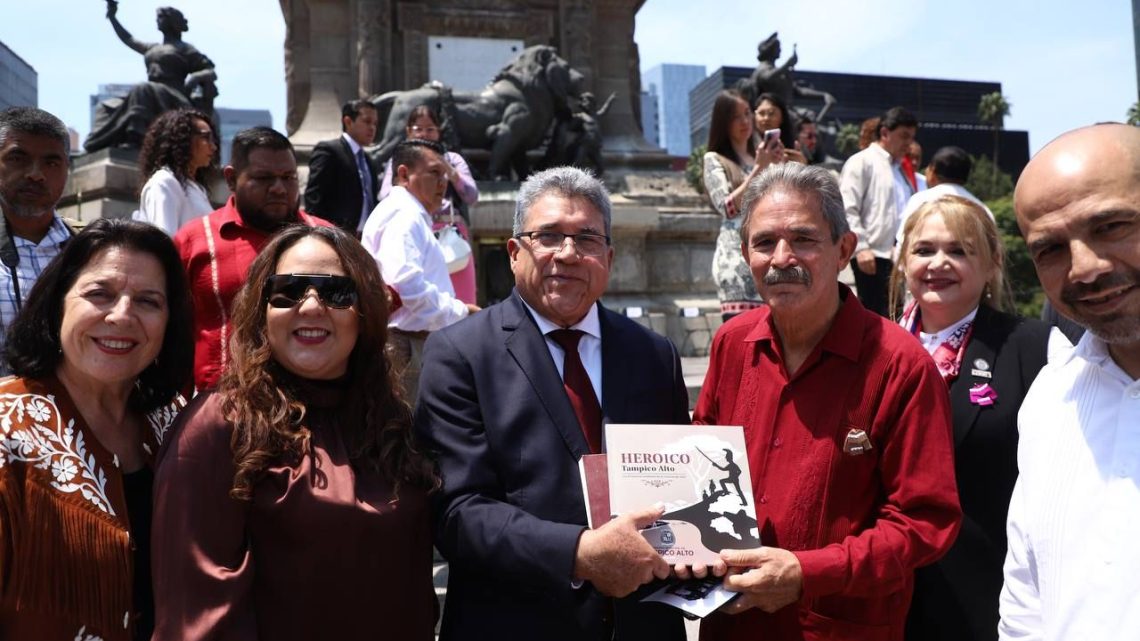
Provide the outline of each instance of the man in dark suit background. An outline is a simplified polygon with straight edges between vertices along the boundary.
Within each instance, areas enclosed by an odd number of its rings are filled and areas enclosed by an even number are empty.
[[[660,517],[659,509],[624,515],[591,531],[587,528],[578,467],[579,457],[600,450],[604,423],[689,423],[688,400],[677,352],[668,340],[599,305],[613,261],[609,196],[601,182],[578,169],[563,167],[534,174],[521,187],[508,251],[517,286],[507,300],[431,335],[425,346],[416,420],[417,433],[437,454],[445,485],[436,499],[434,527],[437,547],[451,564],[440,639],[649,640],[684,639],[683,626],[676,609],[619,598],[668,573],[670,568],[636,531]]]
[[[373,143],[378,125],[378,114],[373,105],[363,98],[346,102],[342,107],[342,133],[339,138],[320,142],[313,149],[309,163],[309,175],[304,197],[306,211],[334,223],[349,232],[357,232],[375,205],[379,185],[376,168],[363,147]]]

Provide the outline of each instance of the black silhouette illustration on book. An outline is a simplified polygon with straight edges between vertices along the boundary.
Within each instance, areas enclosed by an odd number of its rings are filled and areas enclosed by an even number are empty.
[[[729,494],[728,485],[734,486],[742,507],[748,504],[740,485],[741,468],[733,460],[733,455],[731,450],[727,448],[723,450],[725,454],[725,463],[723,466],[718,463],[699,448],[694,448],[716,468],[727,473],[727,477],[720,480],[720,491],[714,491],[713,483],[710,479],[710,491],[709,498],[715,499]]]

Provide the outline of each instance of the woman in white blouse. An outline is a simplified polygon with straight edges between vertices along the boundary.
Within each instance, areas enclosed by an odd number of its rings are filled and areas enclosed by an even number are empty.
[[[218,144],[210,119],[205,113],[191,109],[180,109],[163,113],[149,127],[139,155],[139,170],[145,181],[140,192],[140,205],[133,218],[157,226],[172,236],[186,223],[211,212],[214,208],[209,200],[206,186],[210,171],[216,168]]]

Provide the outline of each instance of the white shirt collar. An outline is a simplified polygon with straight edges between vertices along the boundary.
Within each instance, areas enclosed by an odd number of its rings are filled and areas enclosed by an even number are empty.
[[[893,165],[899,164],[898,163],[890,154],[879,142],[875,141],[870,144],[871,148],[875,149]]]
[[[581,331],[600,340],[600,320],[596,301],[584,317],[578,322],[569,328]],[[540,314],[520,296],[520,299],[535,321],[541,333],[545,336],[551,332],[563,328]]]
[[[928,352],[932,354],[941,345],[946,342],[948,338],[961,328],[964,324],[973,320],[976,316],[978,309],[976,306],[972,311],[958,321],[947,327],[933,334],[919,331],[919,339]]]
[[[342,132],[341,136],[343,140],[345,140],[349,146],[352,154],[355,158],[362,148],[347,132]]]
[[[431,215],[420,201],[412,193],[402,186],[396,184],[392,189],[387,198],[397,197],[405,200],[413,204],[422,216],[428,220],[430,225],[431,219]]]
[[[1109,351],[1107,343],[1086,329],[1084,333],[1074,349],[1068,351],[1064,358],[1059,361],[1064,364],[1075,358],[1079,358],[1104,371],[1111,376],[1118,379],[1125,385],[1131,385],[1135,380],[1117,364]]]

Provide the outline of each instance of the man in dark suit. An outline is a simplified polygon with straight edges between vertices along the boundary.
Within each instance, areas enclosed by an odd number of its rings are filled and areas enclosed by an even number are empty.
[[[597,303],[606,286],[613,259],[609,197],[601,183],[581,170],[563,167],[532,175],[521,187],[508,251],[517,286],[507,300],[431,335],[425,346],[416,420],[417,433],[437,454],[445,486],[436,499],[434,527],[437,547],[451,564],[440,639],[649,640],[684,639],[683,626],[676,610],[623,597],[656,578],[667,577],[670,568],[637,532],[663,514],[654,508],[622,516],[593,530],[587,529],[578,465],[579,457],[600,450],[604,423],[688,423],[688,402],[677,352],[671,343]]]
[[[363,98],[346,102],[342,108],[342,133],[339,138],[318,143],[313,150],[309,162],[310,171],[304,195],[305,211],[327,220],[352,233],[357,232],[375,205],[378,186],[377,170],[363,147],[373,143],[378,125],[378,114],[373,105]]]

